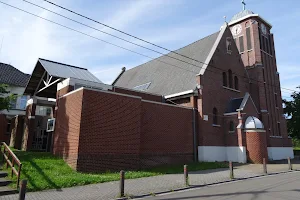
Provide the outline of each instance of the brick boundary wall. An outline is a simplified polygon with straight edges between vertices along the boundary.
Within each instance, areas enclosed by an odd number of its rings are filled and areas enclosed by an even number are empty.
[[[58,106],[58,110],[56,110],[56,118],[55,131],[53,137],[53,154],[62,157],[72,168],[76,170],[77,168],[78,151],[79,143],[80,126],[82,107],[83,90],[80,90],[75,93],[71,93],[64,97],[59,99],[57,106]]]
[[[192,109],[188,109],[171,105],[155,102],[145,101],[140,97],[127,95],[104,91],[98,91],[91,89],[79,89],[60,98],[58,102],[58,108],[56,114],[56,125],[54,137],[53,153],[64,158],[67,163],[74,169],[84,172],[97,172],[110,170],[115,171],[122,170],[133,170],[165,164],[184,163],[191,162],[193,157]]]
[[[142,129],[141,134],[141,167],[145,168],[165,164],[179,164],[188,163],[193,161],[193,126],[192,122],[193,118],[193,111],[190,109],[146,101],[142,101],[142,120],[141,124]]]

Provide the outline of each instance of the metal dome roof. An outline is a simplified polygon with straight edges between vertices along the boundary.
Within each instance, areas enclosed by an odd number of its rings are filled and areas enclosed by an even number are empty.
[[[249,116],[246,120],[245,125],[245,129],[264,129],[264,126],[262,122],[257,118],[253,116]]]

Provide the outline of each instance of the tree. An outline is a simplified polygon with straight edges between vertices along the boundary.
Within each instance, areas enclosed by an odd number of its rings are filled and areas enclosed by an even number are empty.
[[[16,98],[13,94],[9,95],[8,96],[9,92],[8,89],[7,91],[8,85],[2,84],[0,84],[0,111],[3,110],[9,110],[10,108],[11,102],[15,100]]]
[[[285,105],[284,111],[287,116],[287,126],[290,136],[296,139],[300,139],[300,92],[294,92],[291,96],[293,99],[290,101],[286,100],[282,100]],[[300,85],[299,87],[296,88],[300,88]]]

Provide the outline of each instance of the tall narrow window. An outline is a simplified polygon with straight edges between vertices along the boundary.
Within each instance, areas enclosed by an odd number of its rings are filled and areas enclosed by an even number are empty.
[[[231,38],[232,37],[227,37],[226,39],[226,43],[227,53],[230,54],[231,54],[232,50],[231,45],[232,42],[230,41],[232,41]]]
[[[278,133],[280,137],[281,135],[281,127],[279,122],[277,123],[278,125]]]
[[[234,122],[232,121],[230,121],[229,126],[229,131],[232,132],[234,131]]]
[[[226,72],[223,72],[223,86],[227,87],[227,76]]]
[[[246,29],[247,46],[247,50],[251,50],[252,48],[251,38],[250,31],[250,27],[249,27],[247,28]]]
[[[240,46],[239,44],[240,48],[240,53],[244,52],[244,45],[243,36],[240,36],[239,38],[239,42]]]
[[[228,70],[228,77],[229,81],[228,79],[229,83],[229,87],[232,88],[233,88],[233,84],[232,75],[232,71],[230,70]]]
[[[218,112],[216,108],[214,106],[213,111],[213,124],[217,125],[218,123],[218,115],[217,117],[218,113]]]
[[[238,77],[236,75],[234,78],[235,89],[238,90],[239,90],[239,84]]]

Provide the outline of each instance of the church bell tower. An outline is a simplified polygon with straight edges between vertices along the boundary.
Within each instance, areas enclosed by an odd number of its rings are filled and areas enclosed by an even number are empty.
[[[280,87],[279,74],[277,70],[276,58],[273,33],[271,33],[272,25],[266,20],[259,15],[251,11],[246,9],[246,3],[242,0],[243,10],[235,15],[228,24],[229,26],[245,67],[250,78],[250,94],[256,105],[261,119],[265,127],[268,136],[274,137],[281,137],[288,138],[285,119],[283,115],[282,100]]]

